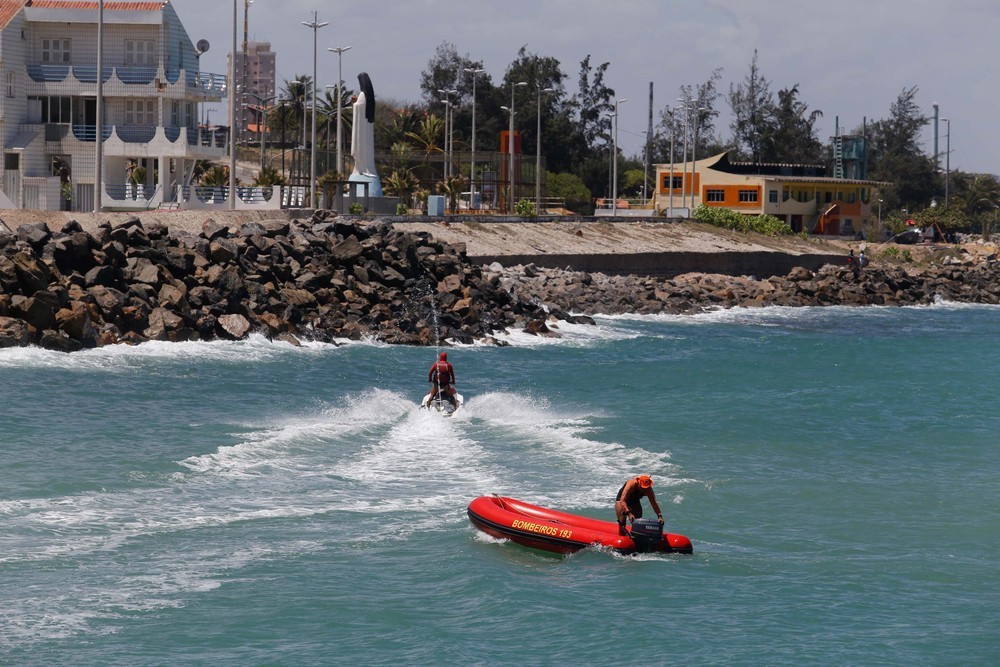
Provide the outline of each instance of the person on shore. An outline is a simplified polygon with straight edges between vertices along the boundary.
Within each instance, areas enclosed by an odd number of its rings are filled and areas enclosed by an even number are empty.
[[[459,408],[455,394],[455,375],[453,366],[447,359],[447,353],[443,351],[439,354],[438,360],[432,366],[429,372],[428,380],[432,385],[431,390],[428,395],[428,399],[432,400],[437,395],[439,391],[446,397],[455,409]]]
[[[623,535],[627,534],[625,527],[628,520],[634,520],[642,517],[641,498],[646,497],[649,501],[651,508],[655,511],[660,524],[663,525],[663,517],[652,488],[653,484],[652,478],[647,475],[639,475],[627,480],[620,489],[616,497],[615,511],[619,528],[619,533]]]
[[[857,259],[854,254],[854,250],[852,248],[849,253],[848,260],[848,266],[852,273],[855,279],[859,278],[860,270],[859,264]]]

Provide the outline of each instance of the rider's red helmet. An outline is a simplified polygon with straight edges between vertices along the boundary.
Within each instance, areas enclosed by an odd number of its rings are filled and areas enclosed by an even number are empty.
[[[448,360],[447,359],[447,353],[443,351],[439,353],[439,360],[444,361]]]
[[[641,475],[637,478],[641,488],[646,489],[653,487],[653,481],[650,476],[646,475]]]

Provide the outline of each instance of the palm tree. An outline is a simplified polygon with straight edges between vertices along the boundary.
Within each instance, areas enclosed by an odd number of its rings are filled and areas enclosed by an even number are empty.
[[[383,181],[383,188],[388,195],[400,197],[405,204],[409,206],[412,195],[419,186],[419,181],[410,169],[403,169],[393,170],[390,176]]]
[[[464,190],[469,180],[463,175],[456,175],[447,178],[437,184],[437,191],[448,198],[449,205],[449,209],[453,212],[457,211],[457,201],[459,196]]]
[[[201,178],[201,185],[205,186],[220,187],[228,186],[229,182],[229,170],[228,166],[220,165],[214,165],[210,168],[205,170]]]
[[[424,152],[424,171],[422,180],[426,182],[434,179],[430,167],[430,157],[432,153],[443,153],[443,149],[438,144],[438,139],[444,135],[444,119],[432,113],[425,116],[419,124],[419,132],[408,131],[405,136],[414,141],[417,147]]]

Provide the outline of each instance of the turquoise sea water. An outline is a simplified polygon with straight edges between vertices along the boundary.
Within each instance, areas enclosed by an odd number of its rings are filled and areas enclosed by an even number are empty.
[[[468,347],[450,350],[467,406],[451,421],[417,410],[435,351],[370,344],[288,346],[264,341],[115,347],[67,355],[32,349],[0,350],[0,665],[393,665],[722,664],[988,665],[1000,657],[1000,452],[999,307],[940,305],[922,308],[736,310],[696,317],[600,318],[596,327],[568,326],[557,342],[515,335],[510,348]],[[473,497],[494,492],[577,513],[609,518],[614,494],[626,476],[651,473],[670,530],[692,538],[695,555],[624,557],[591,548],[570,557],[551,556],[485,537],[471,528],[464,510]]]

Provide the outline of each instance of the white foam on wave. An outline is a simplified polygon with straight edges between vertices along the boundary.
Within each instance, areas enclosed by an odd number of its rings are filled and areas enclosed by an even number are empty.
[[[206,361],[231,362],[245,364],[278,359],[291,355],[311,355],[328,352],[339,347],[332,344],[316,342],[304,342],[299,348],[280,341],[271,341],[262,335],[254,334],[241,341],[169,342],[151,341],[135,345],[110,345],[76,352],[69,354],[32,347],[8,348],[0,349],[0,367],[49,368],[59,368],[114,372],[131,369],[151,361],[173,360],[197,362]]]
[[[221,447],[213,452],[188,458],[179,463],[195,473],[240,477],[261,474],[276,468],[314,470],[315,450],[350,440],[373,430],[377,430],[395,422],[414,405],[397,392],[374,389],[361,394],[345,396],[340,402],[322,407],[318,412],[281,418],[275,422],[257,426],[237,445]]]
[[[479,425],[478,439],[495,438],[503,443],[505,458],[525,458],[540,477],[534,480],[525,479],[522,488],[489,489],[517,497],[528,489],[534,494],[532,502],[550,502],[560,506],[605,508],[622,481],[622,471],[639,470],[656,476],[665,487],[675,474],[677,466],[670,461],[670,454],[615,442],[605,442],[594,436],[600,432],[593,422],[604,415],[553,407],[543,400],[520,394],[494,392],[475,397],[468,404],[466,417]]]
[[[595,317],[595,324],[579,324],[562,321],[547,324],[552,331],[558,333],[560,337],[549,337],[530,334],[520,329],[514,329],[495,336],[499,340],[517,347],[528,348],[542,348],[554,346],[563,346],[576,347],[587,346],[606,341],[628,340],[640,337],[641,333],[615,326],[611,323],[603,321],[609,318]]]

